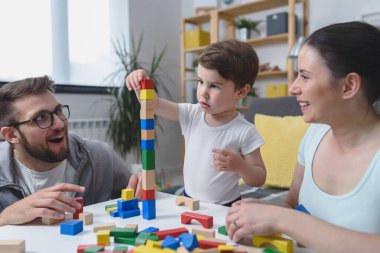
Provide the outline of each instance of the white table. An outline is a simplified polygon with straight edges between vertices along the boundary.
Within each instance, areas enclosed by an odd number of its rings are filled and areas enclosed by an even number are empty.
[[[15,226],[11,225],[0,227],[0,240],[25,240],[26,244],[26,252],[31,253],[47,253],[56,252],[75,253],[78,245],[85,244],[96,244],[97,240],[96,235],[93,231],[93,225],[84,226],[83,232],[73,236],[60,234],[60,228],[59,224],[49,226],[38,224],[38,221],[30,224]],[[159,192],[156,196],[156,211],[157,217],[153,220],[145,220],[140,216],[124,219],[112,217],[105,212],[105,205],[117,203],[113,200],[84,207],[84,212],[92,212],[94,216],[94,224],[114,222],[117,227],[123,227],[127,224],[138,224],[138,232],[148,227],[157,227],[161,230],[183,227],[187,227],[190,233],[193,226],[201,226],[197,221],[192,221],[192,225],[185,225],[181,224],[180,215],[182,212],[191,211],[187,206],[176,206],[175,201],[175,196]],[[227,236],[223,236],[217,232],[217,228],[225,224],[225,219],[228,208],[224,206],[201,202],[199,210],[195,211],[204,214],[213,216],[213,227],[216,231],[216,237],[232,243]],[[296,249],[295,252],[311,252],[306,249]],[[105,248],[111,250],[116,245],[111,240],[111,246]],[[140,210],[143,210],[139,202]]]

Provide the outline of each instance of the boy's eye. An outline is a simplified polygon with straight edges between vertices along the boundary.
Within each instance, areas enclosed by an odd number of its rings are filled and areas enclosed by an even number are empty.
[[[210,88],[219,88],[219,86],[212,84],[211,83]]]

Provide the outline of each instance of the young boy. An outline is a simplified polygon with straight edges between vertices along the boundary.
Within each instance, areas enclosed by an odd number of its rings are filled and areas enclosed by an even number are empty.
[[[250,90],[257,75],[259,63],[258,57],[251,46],[242,42],[233,40],[215,43],[206,48],[199,58],[197,96],[198,104],[180,103],[174,103],[156,96],[155,101],[155,114],[170,120],[179,121],[185,140],[184,181],[185,187],[185,195],[203,201],[230,206],[235,201],[240,199],[240,192],[238,186],[238,181],[240,177],[250,186],[261,186],[266,180],[266,170],[260,152],[260,147],[264,142],[254,126],[243,118],[236,109],[236,102],[246,96]],[[140,80],[148,77],[144,70],[136,70],[126,77],[126,85],[130,91],[134,89],[138,96],[140,88]]]

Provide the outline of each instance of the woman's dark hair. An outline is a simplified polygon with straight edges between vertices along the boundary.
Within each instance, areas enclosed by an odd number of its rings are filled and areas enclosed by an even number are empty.
[[[369,103],[373,103],[380,98],[380,31],[375,27],[366,23],[356,21],[330,25],[317,30],[306,39],[305,44],[314,48],[318,51],[320,55],[331,72],[333,77],[337,79],[345,77],[348,74],[354,72],[360,75],[362,79],[362,88],[364,93],[367,98]]]

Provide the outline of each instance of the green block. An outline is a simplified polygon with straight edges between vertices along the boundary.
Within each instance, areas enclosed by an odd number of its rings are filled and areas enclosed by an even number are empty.
[[[155,168],[155,150],[142,150],[142,166],[144,170],[154,170]]]
[[[149,239],[151,239],[151,233],[147,232],[141,232],[136,238],[135,242],[135,246],[141,245],[145,245],[146,241]]]
[[[136,230],[132,228],[112,228],[110,231],[110,236],[117,237],[136,237]]]
[[[85,249],[84,253],[92,253],[99,252],[104,250],[104,247],[100,246],[91,246],[93,247],[89,247]]]
[[[226,228],[225,226],[222,226],[218,228],[218,233],[223,234],[221,235],[226,235],[227,237],[227,233]]]
[[[127,252],[128,251],[128,247],[126,246],[115,246],[113,250],[113,252]]]
[[[262,251],[265,253],[281,253],[281,251],[278,251],[274,249],[266,248]]]
[[[135,245],[135,243],[136,237],[127,237],[129,238],[123,237],[115,237],[114,240],[115,243],[125,244],[129,245],[133,245],[131,246]]]
[[[149,240],[155,241],[159,241],[158,235],[156,234],[152,234],[149,236]]]
[[[108,208],[118,207],[117,206],[117,204],[110,204],[105,206],[105,210],[106,212]]]

